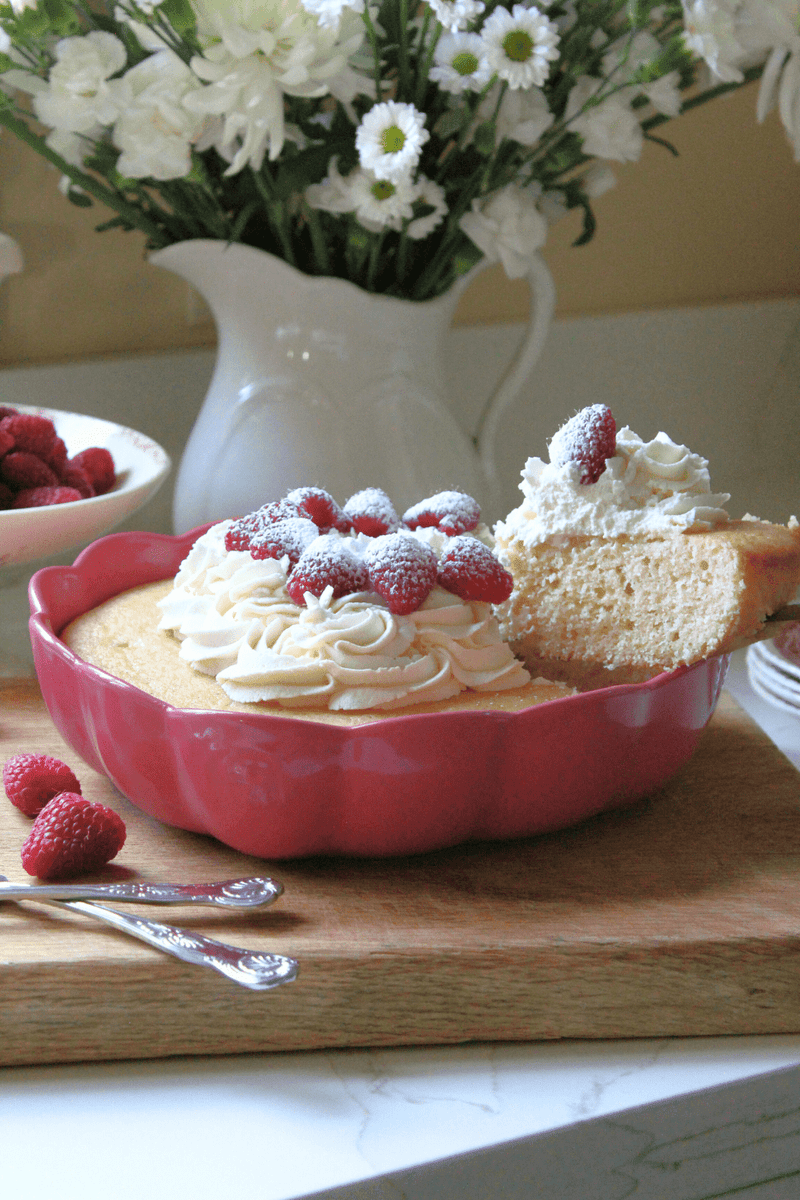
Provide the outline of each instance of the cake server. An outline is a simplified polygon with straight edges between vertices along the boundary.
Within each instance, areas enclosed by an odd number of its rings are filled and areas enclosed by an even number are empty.
[[[113,900],[124,902],[151,904],[196,904],[235,909],[261,908],[272,903],[284,892],[281,884],[267,877],[253,877],[210,883],[183,884],[128,882],[97,884],[33,884],[9,882],[0,875],[0,900],[40,899],[75,900]]]
[[[227,944],[195,932],[120,912],[102,905],[80,900],[64,901],[37,896],[35,902],[75,911],[105,923],[187,963],[210,967],[240,985],[256,991],[268,990],[292,981],[297,977],[299,965],[295,959],[286,956],[244,949]],[[30,888],[23,898],[32,900]]]

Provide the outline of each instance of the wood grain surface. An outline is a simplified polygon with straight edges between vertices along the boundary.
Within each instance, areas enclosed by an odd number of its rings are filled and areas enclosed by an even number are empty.
[[[239,945],[293,955],[301,964],[298,981],[267,993],[251,993],[207,969],[188,966],[72,912],[29,903],[0,905],[0,1064],[19,1064],[350,1046],[457,1043],[465,1041],[712,1035],[800,1031],[800,775],[728,696],[724,696],[694,758],[671,784],[631,809],[597,817],[571,830],[518,842],[472,845],[396,860],[308,860],[267,864],[227,849],[210,839],[162,826],[143,815],[66,747],[51,724],[36,686],[26,681],[0,682],[0,760],[24,750],[56,754],[76,770],[87,797],[114,806],[128,824],[124,851],[96,879],[207,881],[269,871],[285,885],[285,894],[272,909],[237,915],[190,907],[129,909]],[[11,879],[27,882],[18,854],[31,822],[0,796],[0,870]]]

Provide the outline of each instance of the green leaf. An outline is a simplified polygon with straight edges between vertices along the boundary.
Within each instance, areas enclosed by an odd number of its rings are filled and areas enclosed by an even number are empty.
[[[494,153],[495,145],[495,123],[491,120],[480,123],[475,131],[473,138],[473,144],[478,152],[482,155],[489,156]]]
[[[433,132],[436,136],[445,141],[459,133],[464,121],[464,111],[454,108],[442,113],[433,126]]]
[[[71,203],[77,207],[86,208],[93,206],[93,200],[88,194],[76,188],[70,187],[67,192],[67,198]]]

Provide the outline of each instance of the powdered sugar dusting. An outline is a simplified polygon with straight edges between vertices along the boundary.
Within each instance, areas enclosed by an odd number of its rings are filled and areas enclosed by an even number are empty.
[[[614,456],[616,444],[616,423],[610,409],[602,404],[595,404],[584,408],[559,429],[549,444],[550,462],[559,467],[571,462],[577,463],[581,468],[580,482],[584,484],[595,483],[605,469],[606,460]]]
[[[396,531],[400,526],[400,520],[387,493],[380,488],[370,487],[355,493],[344,505],[343,512],[351,521],[355,531],[371,537],[376,537]]]
[[[411,529],[422,527],[436,527],[449,536],[456,536],[476,528],[480,519],[480,507],[476,500],[468,494],[457,491],[442,491],[410,507],[403,515],[403,521]]]

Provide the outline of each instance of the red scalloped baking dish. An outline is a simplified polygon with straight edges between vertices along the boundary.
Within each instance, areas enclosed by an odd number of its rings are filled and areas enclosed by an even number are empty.
[[[727,668],[727,657],[710,659],[638,685],[618,686],[555,700],[515,713],[451,712],[401,715],[354,727],[322,725],[292,715],[178,710],[74,656],[58,635],[73,618],[127,588],[172,576],[201,530],[175,537],[149,533],[116,533],[91,544],[70,567],[46,567],[32,578],[30,628],[38,679],[52,720],[71,747],[141,809],[169,825],[211,835],[241,852],[270,859],[314,855],[400,855],[446,847],[469,840],[516,838],[568,826],[605,809],[631,803],[664,783],[691,755],[717,701]]]

